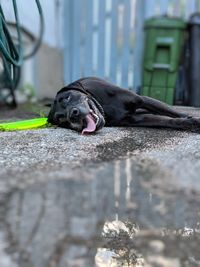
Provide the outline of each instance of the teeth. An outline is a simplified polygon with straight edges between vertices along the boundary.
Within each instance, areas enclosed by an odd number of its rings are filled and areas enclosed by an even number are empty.
[[[97,125],[99,121],[99,117],[95,114],[96,121],[96,125]]]
[[[97,125],[99,121],[99,117],[95,114],[93,112],[93,115],[96,119],[96,125]]]
[[[90,109],[91,114],[96,118],[96,122],[94,123],[97,125],[99,121],[99,117],[96,115],[92,109]]]

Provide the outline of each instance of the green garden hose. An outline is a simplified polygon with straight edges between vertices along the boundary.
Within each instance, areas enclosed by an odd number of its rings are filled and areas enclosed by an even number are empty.
[[[38,10],[40,18],[40,30],[39,37],[32,51],[28,55],[24,55],[23,51],[23,47],[19,19],[17,5],[16,0],[12,0],[15,17],[16,23],[15,22],[16,27],[18,43],[16,45],[13,41],[7,25],[1,4],[0,5],[0,55],[2,59],[3,63],[3,72],[0,76],[0,89],[5,88],[10,89],[10,94],[13,99],[13,106],[16,106],[15,96],[14,95],[14,91],[17,86],[19,79],[20,72],[20,68],[23,62],[23,60],[28,58],[32,56],[36,53],[40,46],[42,39],[44,28],[44,21],[42,9],[39,0],[35,0]]]
[[[1,52],[6,59],[11,63],[16,66],[21,66],[23,57],[23,48],[21,36],[20,25],[17,6],[16,4],[16,0],[12,0],[16,22],[16,27],[18,38],[18,49],[17,47],[13,42],[10,34],[7,27],[4,14],[0,3],[0,48]],[[25,57],[28,58],[34,55],[38,49],[41,43],[43,33],[44,29],[44,22],[42,9],[39,0],[35,0],[39,12],[40,18],[40,24],[41,24],[40,28],[40,32],[39,36],[38,41],[30,54]]]

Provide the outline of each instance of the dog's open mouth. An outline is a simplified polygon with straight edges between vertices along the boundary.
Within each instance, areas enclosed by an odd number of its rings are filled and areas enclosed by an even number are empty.
[[[87,114],[85,118],[86,122],[86,127],[82,130],[82,134],[88,133],[95,132],[98,124],[99,122],[99,117],[91,110],[89,114]]]

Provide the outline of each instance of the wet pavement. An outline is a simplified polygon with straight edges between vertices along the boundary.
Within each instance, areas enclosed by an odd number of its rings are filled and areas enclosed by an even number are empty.
[[[200,135],[195,133],[158,129],[136,128],[105,128],[95,135],[83,136],[70,130],[50,128],[19,132],[4,132],[0,133],[0,239],[0,267],[7,267],[114,267],[121,266],[172,267],[192,267],[200,266],[200,149]],[[186,108],[190,113],[200,115],[200,110]]]

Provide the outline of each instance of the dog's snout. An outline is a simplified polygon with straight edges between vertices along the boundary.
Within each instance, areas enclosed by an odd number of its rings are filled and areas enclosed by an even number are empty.
[[[65,114],[60,112],[56,112],[55,115],[56,120],[58,120],[65,117]]]
[[[70,114],[70,118],[73,118],[78,116],[79,114],[79,109],[74,107],[73,109],[72,107]]]

